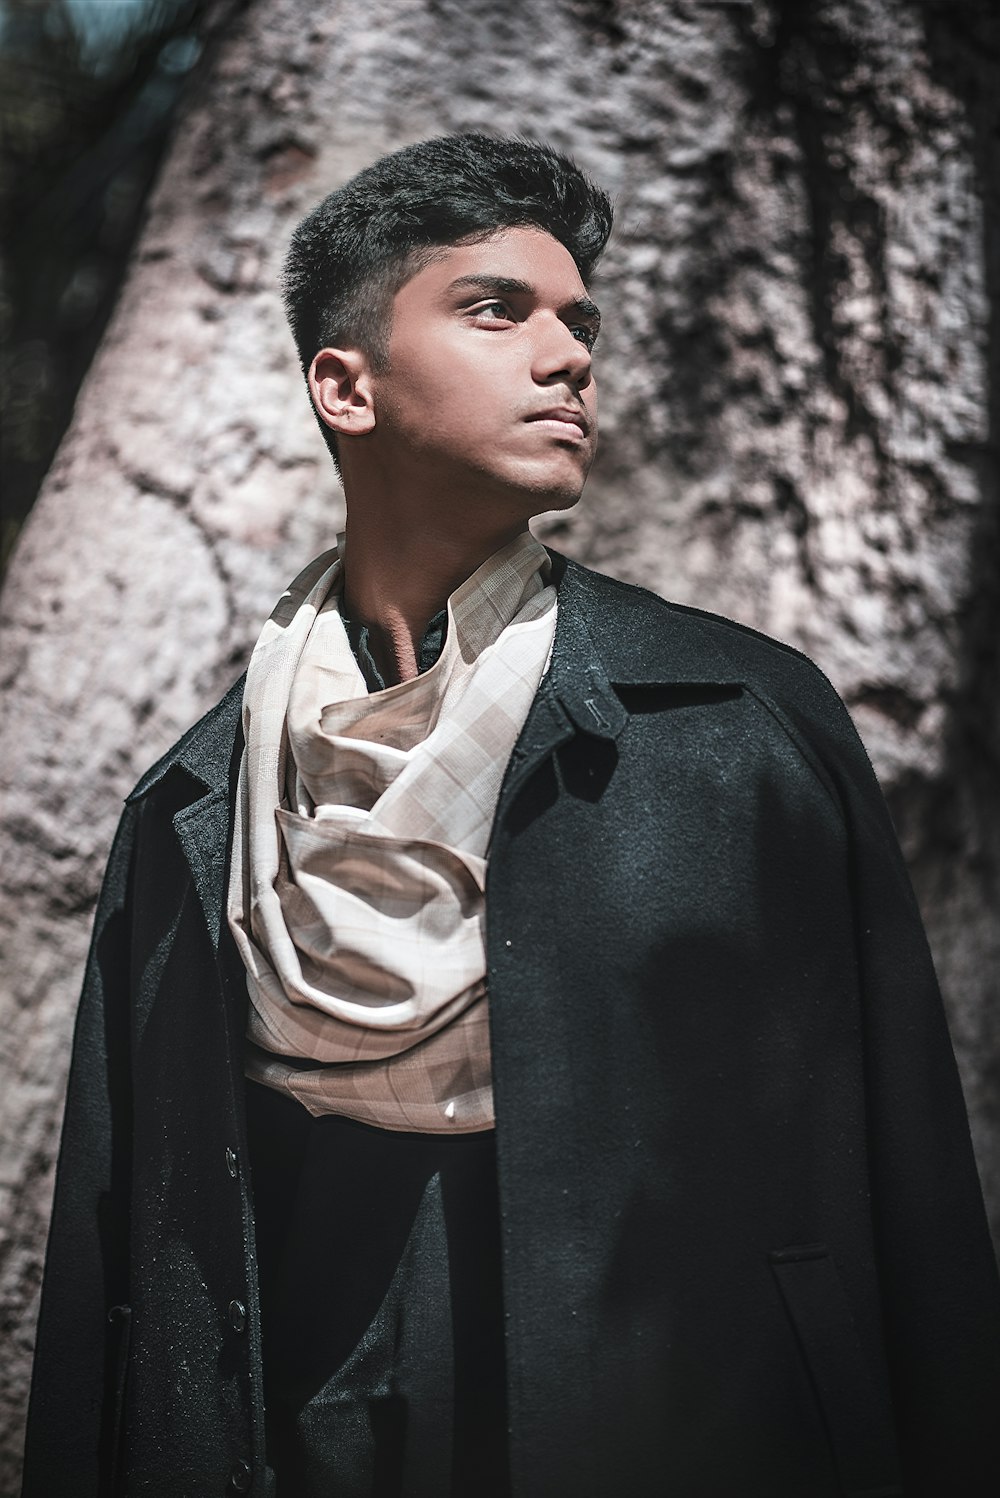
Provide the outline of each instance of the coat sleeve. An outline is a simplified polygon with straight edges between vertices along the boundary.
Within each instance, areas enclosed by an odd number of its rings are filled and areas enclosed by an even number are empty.
[[[128,1242],[131,1118],[130,1083],[130,878],[138,808],[129,806],[122,817],[102,887],[77,1018],[42,1291],[26,1439],[23,1498],[97,1498],[114,1492],[114,1465],[129,1327]]]
[[[930,952],[891,819],[866,753],[838,696],[814,667],[793,712],[819,752],[845,811],[850,843],[857,954],[862,1000],[871,1200],[891,1383],[907,1498],[941,1498],[941,1494],[1000,1492],[1000,1280],[983,1204],[961,1087]]]

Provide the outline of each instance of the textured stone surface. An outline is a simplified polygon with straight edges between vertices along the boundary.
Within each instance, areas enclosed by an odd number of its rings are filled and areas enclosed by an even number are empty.
[[[998,536],[998,31],[985,6],[867,0],[820,4],[583,0],[497,6],[484,0],[370,0],[363,9],[268,0],[234,20],[209,83],[178,131],[122,301],[10,573],[3,598],[0,1042],[0,1306],[8,1344],[0,1385],[6,1444],[0,1491],[15,1492],[24,1393],[72,1018],[92,905],[122,795],[140,771],[239,674],[261,619],[299,564],[331,541],[343,503],[308,409],[273,283],[290,227],[305,208],[382,151],[442,131],[482,127],[543,137],[573,152],[618,198],[619,226],[595,292],[611,315],[602,342],[602,452],[582,507],[539,528],[555,545],[610,572],[755,625],[807,649],[846,695],[892,803],[917,882],[947,997],[989,1199],[1000,1213],[1000,1090],[997,590]]]

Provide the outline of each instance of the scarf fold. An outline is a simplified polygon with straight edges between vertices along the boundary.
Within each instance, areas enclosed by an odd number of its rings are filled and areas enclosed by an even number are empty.
[[[241,767],[229,893],[229,922],[245,966],[251,1002],[246,1075],[292,1094],[314,1114],[334,1112],[392,1130],[467,1133],[493,1126],[493,1112],[485,973],[485,883],[487,847],[503,774],[551,653],[556,614],[556,591],[547,581],[548,557],[527,532],[489,559],[449,598],[446,642],[437,663],[410,681],[369,694],[340,617],[343,550],[325,553],[309,564],[280,599],[252,654],[244,696],[245,750]]]

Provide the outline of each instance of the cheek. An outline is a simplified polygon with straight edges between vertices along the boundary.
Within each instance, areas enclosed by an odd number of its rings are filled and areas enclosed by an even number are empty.
[[[404,447],[424,453],[446,452],[477,467],[487,453],[498,462],[507,451],[519,451],[524,439],[518,421],[539,401],[524,341],[494,336],[475,338],[467,329],[443,330],[436,324],[419,328],[398,324],[390,342],[389,367],[377,396],[382,395],[382,417]]]
[[[590,383],[581,393],[586,408],[596,421],[598,409],[598,392],[596,380],[592,377]]]
[[[473,403],[476,389],[485,385],[485,377],[468,358],[462,359],[445,342],[428,340],[427,347],[407,347],[391,353],[390,380],[393,401],[397,409],[424,410],[428,418],[439,412]]]
[[[456,379],[453,370],[425,368],[389,391],[382,408],[382,416],[406,450],[427,455],[448,453],[457,458],[477,455],[486,446],[496,445],[496,408],[468,379]]]

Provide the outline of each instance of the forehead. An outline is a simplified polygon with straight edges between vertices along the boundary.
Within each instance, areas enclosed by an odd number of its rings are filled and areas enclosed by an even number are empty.
[[[468,278],[520,281],[529,284],[540,301],[560,305],[584,295],[585,289],[578,269],[568,249],[554,237],[537,228],[522,227],[501,230],[480,241],[443,247],[396,294],[396,307],[435,304],[447,297],[455,282]]]

